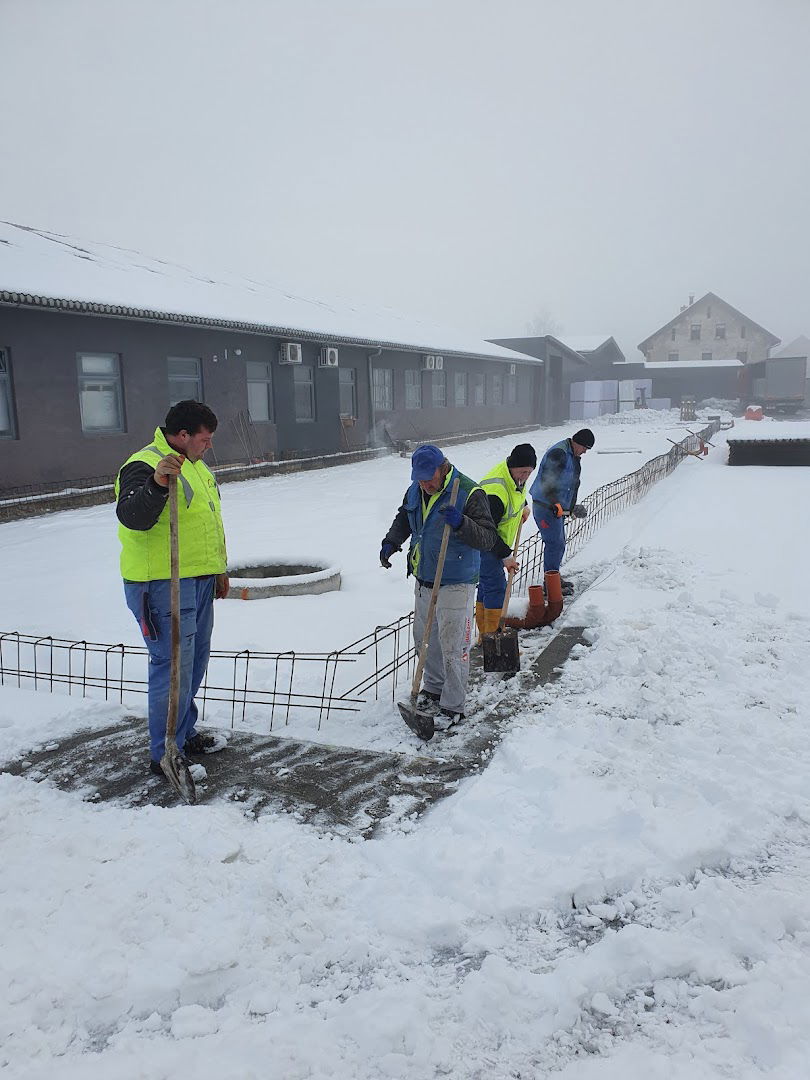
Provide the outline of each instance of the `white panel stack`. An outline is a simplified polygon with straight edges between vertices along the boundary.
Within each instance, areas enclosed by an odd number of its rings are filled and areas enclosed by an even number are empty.
[[[635,407],[635,401],[636,397],[635,386],[635,382],[632,380],[623,380],[619,381],[619,412],[633,410]]]
[[[569,417],[573,420],[585,420],[615,412],[617,408],[618,384],[617,380],[592,380],[583,382],[574,383],[570,384],[570,406]]]

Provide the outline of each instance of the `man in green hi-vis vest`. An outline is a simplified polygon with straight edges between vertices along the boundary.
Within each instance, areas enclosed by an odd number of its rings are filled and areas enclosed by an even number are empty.
[[[198,754],[214,748],[216,741],[213,736],[196,732],[197,709],[194,698],[207,668],[213,624],[213,599],[228,596],[227,560],[218,485],[201,457],[211,446],[218,419],[209,407],[197,401],[180,401],[169,410],[164,427],[156,429],[153,442],[132,455],[121,468],[115,486],[121,545],[121,568],[127,605],[137,620],[149,653],[148,701],[149,709],[150,771],[163,777],[160,761],[164,753],[171,663],[170,539],[169,534],[168,477],[177,476],[181,641],[180,692],[176,736],[180,752]]]

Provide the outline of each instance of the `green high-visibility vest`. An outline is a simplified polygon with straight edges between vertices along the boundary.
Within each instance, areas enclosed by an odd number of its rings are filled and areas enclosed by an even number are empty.
[[[219,492],[215,477],[201,459],[193,463],[185,459],[178,480],[178,531],[180,576],[185,578],[226,573],[227,558]],[[122,547],[120,562],[122,577],[129,581],[167,580],[171,577],[170,558],[169,513],[168,500],[156,524],[148,530],[132,530],[119,523],[118,532]],[[133,454],[121,468],[135,461],[144,461],[154,468],[163,456],[175,452],[167,442],[162,430],[157,427],[154,442]],[[120,470],[115,485],[116,500],[120,493]]]
[[[493,468],[489,474],[478,485],[486,492],[487,496],[494,495],[502,502],[504,509],[503,515],[497,526],[498,535],[509,547],[513,549],[525,501],[525,492],[518,489],[505,460]]]

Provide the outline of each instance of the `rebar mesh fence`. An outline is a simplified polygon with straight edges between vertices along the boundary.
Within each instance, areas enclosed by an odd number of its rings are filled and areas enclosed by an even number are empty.
[[[293,721],[320,732],[324,719],[354,714],[368,701],[395,697],[398,686],[412,676],[415,654],[412,637],[413,612],[408,613],[338,650],[326,653],[212,650],[206,676],[197,697],[203,720],[208,712],[217,723],[256,727],[270,732]],[[138,702],[145,712],[144,695],[148,692],[146,647],[72,640],[14,632],[0,632],[0,686],[14,686],[23,689],[57,691],[82,697],[94,697],[124,705]],[[575,554],[604,522],[641,499],[651,486],[671,473],[689,450],[697,449],[698,438],[690,435],[667,453],[653,459],[633,473],[600,487],[587,498],[588,517],[568,521],[567,554]],[[542,541],[537,533],[520,544],[520,572],[516,575],[514,593],[520,596],[531,583],[542,580]],[[719,426],[715,421],[698,434],[708,440]]]

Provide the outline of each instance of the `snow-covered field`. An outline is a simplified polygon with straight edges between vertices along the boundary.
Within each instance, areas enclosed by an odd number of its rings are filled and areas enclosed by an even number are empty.
[[[569,565],[596,575],[596,584],[568,607],[569,617],[590,627],[591,647],[580,647],[557,684],[524,693],[512,729],[488,769],[418,822],[405,821],[374,842],[354,842],[316,832],[280,815],[252,820],[230,805],[124,811],[10,776],[0,777],[0,924],[0,1065],[12,1077],[123,1080],[193,1074],[198,1080],[408,1078],[600,1080],[805,1077],[810,1056],[810,741],[810,581],[806,568],[810,475],[806,469],[727,468],[723,435],[706,460],[688,459],[634,508],[607,524]],[[378,544],[407,482],[407,462],[395,459],[224,488],[231,555],[340,552],[345,589],[324,596],[218,605],[217,645],[332,648],[408,609],[411,591],[398,567],[386,574],[377,565]],[[119,593],[110,509],[98,508],[2,526],[4,626],[112,641],[138,639]],[[0,753],[7,758],[27,746],[117,715],[110,706],[5,689],[0,692]],[[628,421],[601,424],[583,469],[586,492],[667,449],[682,428]],[[541,449],[567,429],[453,448],[451,458],[474,476],[527,437]],[[643,453],[596,454],[609,447]]]

